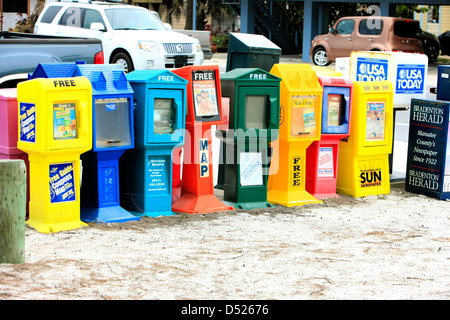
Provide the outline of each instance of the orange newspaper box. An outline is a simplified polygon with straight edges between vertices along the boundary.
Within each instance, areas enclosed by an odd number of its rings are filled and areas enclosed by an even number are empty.
[[[186,129],[183,159],[183,164],[181,188],[181,197],[172,204],[172,211],[192,214],[234,210],[234,208],[226,205],[214,195],[212,155],[212,143],[211,126],[222,124],[221,87],[218,66],[204,65],[206,66],[188,66],[171,71],[188,81],[187,92]]]

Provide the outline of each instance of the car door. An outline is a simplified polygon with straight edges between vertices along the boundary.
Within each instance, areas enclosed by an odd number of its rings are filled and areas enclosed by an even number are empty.
[[[380,41],[380,36],[382,32],[383,28],[383,19],[363,19],[358,23],[360,24],[354,28],[358,31],[352,42],[353,42],[353,50],[370,50],[375,46],[373,45]]]
[[[353,43],[355,27],[355,21],[352,19],[341,19],[336,25],[333,31],[333,35],[329,39],[329,44],[332,56],[337,57],[349,57],[353,49]]]

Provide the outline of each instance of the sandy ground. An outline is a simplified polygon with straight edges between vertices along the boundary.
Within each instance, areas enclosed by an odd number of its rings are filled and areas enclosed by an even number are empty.
[[[109,300],[204,299],[208,300],[251,299],[321,300],[432,299],[446,300],[450,298],[450,203],[404,191],[404,182],[391,184],[391,194],[360,198],[342,197],[325,199],[325,203],[291,208],[279,206],[270,209],[193,215],[181,214],[169,217],[145,218],[139,221],[116,224],[91,223],[88,227],[52,234],[42,234],[27,226],[26,232],[25,264],[0,264],[0,300],[64,300],[68,299]],[[224,67],[224,55],[208,62]],[[429,83],[434,86],[435,78],[429,77]],[[222,197],[221,191],[216,191],[218,198]],[[298,61],[287,58],[284,62]],[[400,170],[405,164],[399,163]]]
[[[240,299],[284,299],[288,300],[351,299],[438,299],[445,300],[450,298],[450,239],[449,202],[405,192],[403,183],[392,184],[391,194],[358,198],[344,196],[326,199],[324,203],[290,208],[279,206],[271,209],[151,218],[147,217],[139,221],[116,224],[91,223],[88,227],[52,234],[42,234],[27,226],[26,233],[26,264],[0,264],[0,299],[12,300],[33,299],[87,299],[91,300],[166,299],[172,300],[195,299],[217,300]]]

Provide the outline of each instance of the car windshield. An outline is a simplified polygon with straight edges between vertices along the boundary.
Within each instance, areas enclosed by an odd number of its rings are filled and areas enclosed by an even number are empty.
[[[130,9],[122,9],[106,9],[105,12],[108,19],[111,25],[114,30],[166,30],[166,29],[160,20],[155,17],[150,11],[146,10],[130,8]]]

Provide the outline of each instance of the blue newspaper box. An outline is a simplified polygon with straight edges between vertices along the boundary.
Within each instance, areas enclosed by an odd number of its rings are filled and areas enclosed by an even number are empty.
[[[410,192],[422,194],[442,200],[450,199],[450,145],[449,114],[450,102],[422,99],[411,99],[408,151],[405,190]]]
[[[439,67],[438,65],[437,84],[437,97],[436,95],[437,100],[443,100],[450,101],[450,65],[440,65]]]
[[[81,199],[80,217],[82,221],[91,222],[121,222],[139,220],[139,217],[127,211],[120,206],[119,173],[119,159],[127,149],[134,149],[133,130],[133,91],[121,67],[115,64],[107,65],[89,64],[79,61],[75,63],[57,63],[39,64],[33,73],[29,75],[29,79],[38,78],[53,78],[82,76],[88,78],[92,86],[93,141],[91,150],[81,155],[82,164]]]
[[[153,217],[174,215],[171,208],[172,204],[172,165],[173,149],[184,145],[184,137],[187,81],[179,76],[167,70],[138,70],[127,74],[127,78],[133,88],[135,95],[135,149],[128,151],[121,160],[123,168],[121,179],[122,205],[136,215]]]

